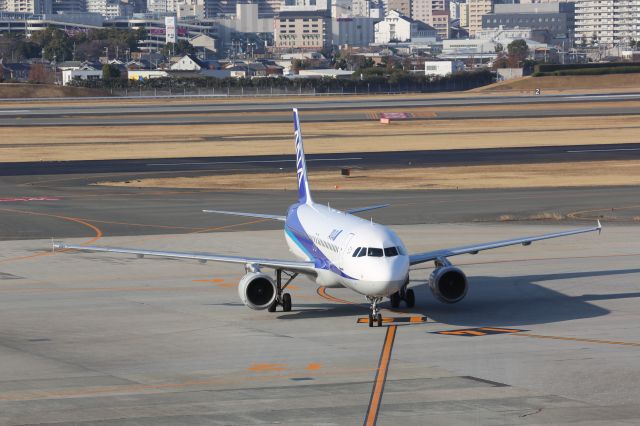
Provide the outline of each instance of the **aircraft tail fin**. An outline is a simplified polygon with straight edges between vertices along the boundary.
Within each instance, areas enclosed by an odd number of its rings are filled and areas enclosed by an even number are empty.
[[[302,137],[299,118],[298,109],[294,107],[293,111],[294,127],[296,158],[297,177],[298,185],[298,198],[300,203],[307,204],[313,204],[307,177],[307,171]]]

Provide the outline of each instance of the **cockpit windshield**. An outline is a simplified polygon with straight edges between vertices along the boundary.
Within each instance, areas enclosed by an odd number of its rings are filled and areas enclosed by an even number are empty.
[[[380,248],[370,248],[372,247],[368,248],[367,255],[371,257],[383,257],[383,250]]]
[[[393,257],[404,254],[400,247],[393,246],[384,248],[367,247],[359,247],[354,250],[352,257],[362,257],[366,256],[373,257]]]
[[[393,257],[398,255],[399,254],[397,248],[395,247],[388,247],[384,249],[385,258],[386,257]]]

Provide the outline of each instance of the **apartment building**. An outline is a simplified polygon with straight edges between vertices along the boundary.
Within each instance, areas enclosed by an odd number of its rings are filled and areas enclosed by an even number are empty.
[[[276,48],[285,49],[294,49],[319,50],[329,45],[331,34],[331,20],[327,11],[281,11],[274,19],[274,23],[275,31],[274,35]]]
[[[4,0],[0,5],[2,8],[0,11],[11,12],[17,12],[37,14],[48,14],[52,13],[52,0]]]
[[[586,40],[588,44],[610,46],[624,44],[633,39],[640,39],[640,0],[578,0],[575,5],[575,38],[579,45],[582,40]]]
[[[478,31],[482,29],[482,17],[487,14],[492,12],[493,2],[492,0],[468,0],[468,31],[470,37],[475,37]]]

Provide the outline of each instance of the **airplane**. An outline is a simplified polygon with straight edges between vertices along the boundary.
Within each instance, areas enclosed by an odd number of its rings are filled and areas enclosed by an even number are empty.
[[[392,307],[397,308],[402,300],[409,309],[415,305],[414,289],[408,288],[410,267],[433,260],[435,267],[428,280],[428,286],[437,300],[450,304],[460,302],[468,292],[468,281],[464,272],[449,261],[450,257],[465,254],[476,254],[481,251],[514,245],[529,246],[532,242],[602,230],[600,222],[594,227],[576,228],[560,232],[410,254],[397,234],[386,226],[355,216],[356,213],[387,207],[388,203],[342,211],[313,202],[309,184],[298,110],[294,108],[293,113],[297,174],[298,201],[289,207],[286,215],[278,215],[212,210],[202,212],[269,219],[283,222],[285,239],[291,253],[301,260],[270,259],[205,253],[160,251],[130,248],[102,247],[55,243],[54,249],[71,249],[81,251],[134,254],[139,257],[154,256],[241,264],[245,265],[245,275],[239,280],[238,291],[241,301],[251,309],[275,312],[279,305],[285,313],[292,310],[291,294],[284,292],[293,279],[300,275],[307,276],[320,286],[330,288],[345,287],[365,296],[370,305],[368,326],[383,325],[379,304],[388,297]],[[265,273],[264,269],[275,270],[275,276]]]

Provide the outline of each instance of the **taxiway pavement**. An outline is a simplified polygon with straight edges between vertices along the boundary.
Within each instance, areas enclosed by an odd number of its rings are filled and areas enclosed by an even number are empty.
[[[357,168],[391,168],[488,165],[621,160],[632,160],[640,158],[640,143],[622,143],[620,144],[604,144],[553,146],[537,146],[531,147],[401,151],[335,153],[309,155],[307,160],[311,170],[328,170],[352,167]],[[61,161],[5,162],[0,169],[0,176],[79,174],[95,175],[109,173],[127,173],[128,179],[137,179],[141,177],[160,177],[187,172],[189,176],[217,173],[247,173],[289,171],[295,174],[295,157],[288,155],[252,155],[219,157],[163,158],[150,159]],[[20,144],[21,147],[36,146],[47,147],[43,144]],[[68,144],[71,149],[74,144]]]
[[[444,109],[438,112],[410,115],[414,119],[464,119],[581,116],[631,115],[640,114],[640,108],[634,105],[622,106],[601,105],[605,102],[638,101],[640,93],[621,94],[520,96],[457,96],[442,98],[399,97],[366,99],[316,100],[294,100],[266,102],[227,102],[223,99],[213,102],[194,101],[187,104],[174,103],[167,105],[161,101],[153,104],[143,105],[126,103],[118,104],[118,100],[110,100],[108,105],[82,106],[37,106],[17,109],[7,105],[0,107],[0,126],[22,127],[29,126],[100,126],[151,125],[239,124],[285,122],[291,121],[291,107],[296,106],[304,112],[304,121],[309,122],[356,121],[372,119],[372,113],[386,109],[435,107]],[[549,108],[527,110],[509,109],[508,105],[533,105],[548,104]],[[477,106],[477,110],[446,110],[446,107]],[[481,110],[482,106],[505,105],[504,109]],[[580,106],[586,102],[593,103],[593,107],[586,109]]]
[[[244,425],[274,423],[292,425],[332,424],[341,425],[365,424],[375,407],[378,425],[471,424],[483,425],[548,424],[630,425],[640,423],[640,333],[638,326],[640,236],[638,226],[605,226],[602,235],[590,234],[451,259],[469,274],[471,288],[466,300],[453,306],[437,303],[423,284],[430,270],[428,264],[411,272],[419,304],[413,311],[383,312],[386,319],[419,318],[413,322],[398,322],[390,342],[390,327],[370,328],[356,321],[368,312],[360,296],[343,289],[318,293],[315,285],[305,278],[294,279],[292,313],[251,311],[240,304],[235,286],[243,270],[237,266],[174,260],[140,259],[125,255],[48,253],[48,240],[0,242],[0,424],[131,424],[142,425],[207,424]],[[89,235],[74,241],[110,245],[289,257],[280,231],[241,231],[232,233],[112,237]],[[441,224],[394,227],[412,251],[554,231],[566,227],[493,224]],[[375,376],[384,382],[381,392],[376,391]],[[387,372],[379,371],[382,360]]]

